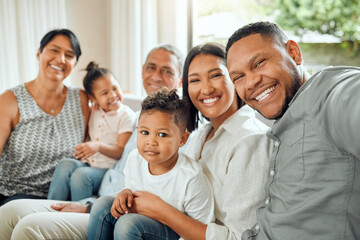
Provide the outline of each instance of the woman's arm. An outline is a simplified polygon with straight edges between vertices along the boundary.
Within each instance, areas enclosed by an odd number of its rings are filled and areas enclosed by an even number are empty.
[[[90,113],[89,103],[89,99],[85,91],[81,90],[80,91],[80,97],[82,110],[85,121],[85,134],[84,139],[85,141],[88,137],[88,125]]]
[[[7,91],[0,95],[0,156],[2,153],[4,148],[10,134],[12,130],[18,123],[20,119],[20,114],[18,108],[17,101],[15,96],[11,91]]]
[[[179,211],[162,200],[157,196],[148,192],[138,191],[133,192],[134,197],[134,203],[132,209],[135,213],[141,214],[154,219],[168,226],[183,238],[187,240],[200,240],[205,239],[206,235],[206,231],[207,225],[195,220]]]

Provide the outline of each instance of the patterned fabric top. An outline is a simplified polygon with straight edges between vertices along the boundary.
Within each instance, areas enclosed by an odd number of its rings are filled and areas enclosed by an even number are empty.
[[[67,87],[67,96],[62,109],[58,115],[53,116],[44,112],[37,104],[23,84],[11,89],[16,97],[20,114],[20,120],[16,127],[11,132],[0,158],[0,194],[7,196],[11,196],[17,194],[28,194],[42,197],[46,197],[55,167],[62,158],[67,157],[72,157],[73,151],[77,144],[82,143],[85,130],[85,120],[82,112],[80,96],[80,89]]]

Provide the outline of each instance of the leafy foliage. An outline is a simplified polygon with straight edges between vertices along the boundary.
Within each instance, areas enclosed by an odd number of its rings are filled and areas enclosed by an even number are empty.
[[[330,34],[337,37],[343,41],[343,45],[355,52],[359,51],[358,46],[360,42],[360,0],[273,0],[273,4],[270,5],[270,10],[276,14],[276,22],[283,28],[287,30],[292,30],[301,37],[307,30],[316,31],[323,34]]]

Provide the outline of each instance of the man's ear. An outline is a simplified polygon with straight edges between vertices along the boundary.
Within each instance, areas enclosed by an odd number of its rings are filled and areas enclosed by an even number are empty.
[[[183,82],[183,78],[181,77],[178,84],[178,88],[182,87]]]
[[[299,46],[295,41],[291,40],[289,40],[286,44],[286,49],[291,58],[294,60],[297,65],[301,65],[302,63],[302,56],[301,51]]]
[[[190,133],[191,132],[185,131],[187,132],[184,132],[181,138],[181,139],[179,147],[181,147],[185,145],[189,137]]]

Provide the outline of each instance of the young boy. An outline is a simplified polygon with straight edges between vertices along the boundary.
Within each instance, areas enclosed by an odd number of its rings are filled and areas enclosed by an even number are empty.
[[[180,100],[175,90],[170,91],[163,89],[151,94],[143,101],[137,129],[137,149],[130,154],[124,170],[125,178],[125,188],[115,198],[110,196],[103,197],[95,202],[90,215],[90,226],[92,221],[97,221],[96,228],[88,229],[88,239],[106,239],[110,238],[119,239],[143,239],[156,236],[166,239],[179,239],[179,235],[168,227],[155,220],[139,214],[133,214],[134,191],[145,191],[156,195],[178,210],[201,222],[205,223],[214,222],[214,202],[211,188],[200,166],[195,162],[178,152],[178,149],[186,143],[189,133],[185,130],[188,117],[188,106],[184,100]]]

